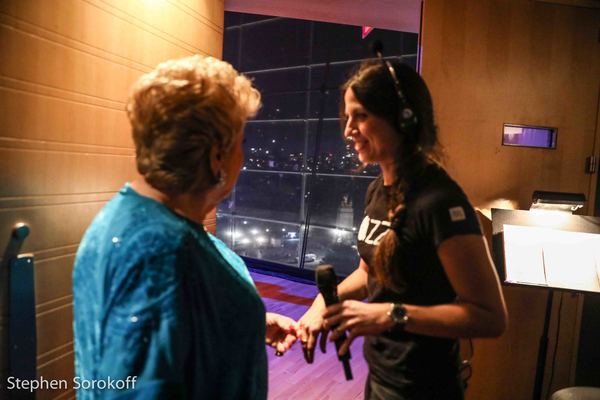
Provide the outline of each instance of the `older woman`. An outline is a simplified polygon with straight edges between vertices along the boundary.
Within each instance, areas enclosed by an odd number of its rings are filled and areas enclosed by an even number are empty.
[[[267,313],[242,260],[215,237],[206,232],[202,223],[207,213],[229,194],[237,179],[243,160],[243,129],[246,119],[254,116],[260,104],[260,95],[248,79],[240,75],[228,64],[210,57],[193,56],[160,64],[156,69],[141,77],[133,87],[126,110],[132,127],[139,178],[124,186],[96,217],[84,236],[77,254],[73,276],[76,374],[80,389],[79,398],[133,397],[146,399],[157,398],[265,399],[267,390],[265,341],[283,353],[295,341],[291,319],[275,314]]]

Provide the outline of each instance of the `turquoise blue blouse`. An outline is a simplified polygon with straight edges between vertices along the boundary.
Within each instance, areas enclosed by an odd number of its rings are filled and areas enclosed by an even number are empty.
[[[205,231],[202,226],[180,216],[158,202],[139,195],[126,184],[96,217],[86,232],[77,253],[73,275],[74,311],[75,371],[79,382],[98,382],[97,388],[78,389],[78,399],[116,398],[164,399],[179,398],[202,399],[267,399],[267,360],[265,350],[265,309],[243,261],[221,241]],[[124,380],[136,376],[135,386],[127,389],[105,389],[101,381]]]

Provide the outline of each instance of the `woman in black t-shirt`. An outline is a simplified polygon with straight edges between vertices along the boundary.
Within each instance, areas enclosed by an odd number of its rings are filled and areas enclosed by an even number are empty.
[[[382,173],[369,187],[366,198],[365,215],[358,233],[358,248],[361,258],[358,268],[337,287],[342,303],[326,308],[320,294],[298,324],[309,363],[319,334],[323,347],[329,327],[338,325],[329,339],[334,340],[347,330],[347,339],[339,351],[342,355],[357,336],[365,336],[364,354],[369,366],[369,375],[365,389],[365,399],[455,400],[464,398],[459,372],[458,338],[501,336],[506,326],[507,314],[498,279],[474,211],[463,191],[436,162],[437,137],[430,94],[424,82],[416,72],[404,64],[386,62],[381,59],[363,63],[343,87],[342,111],[345,122],[344,137],[352,141],[361,163],[379,163]]]

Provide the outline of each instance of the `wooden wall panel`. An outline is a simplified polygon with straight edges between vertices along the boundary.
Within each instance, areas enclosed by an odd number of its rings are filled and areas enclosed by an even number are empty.
[[[120,16],[125,19],[151,26],[153,30],[162,32],[172,41],[177,43],[179,47],[187,48],[195,52],[200,49],[206,53],[220,58],[222,50],[223,22],[224,18],[223,9],[218,6],[218,2],[212,2],[216,6],[199,9],[191,3],[187,4],[179,1],[170,2],[166,1],[158,1],[153,4],[143,0],[136,0],[124,2],[119,0],[88,0],[97,7]],[[202,10],[212,12],[213,20],[201,13]],[[222,16],[216,17],[219,9]],[[201,26],[201,34],[198,33]]]
[[[214,1],[207,1],[199,2],[196,0],[178,0],[179,5],[187,10],[191,10],[195,16],[213,26],[222,33],[224,26],[224,0]],[[221,48],[217,51],[222,51],[222,45]]]
[[[97,103],[91,103],[82,101],[75,96],[68,96],[54,89],[39,91],[40,86],[28,85],[19,85],[13,83],[10,87],[0,88],[0,119],[6,123],[2,128],[3,134],[2,143],[6,143],[9,138],[36,144],[53,145],[57,148],[63,144],[67,144],[72,147],[83,144],[96,146],[95,151],[101,151],[101,146],[127,154],[133,154],[133,145],[129,129],[129,123],[124,112],[124,103],[120,102],[116,105],[101,101]],[[103,135],[98,135],[98,132],[107,132]],[[90,121],[95,125],[90,127]]]
[[[219,16],[212,15],[219,9],[218,2],[211,7],[212,2],[190,1],[190,5],[157,1],[152,4],[142,1],[111,2],[99,0],[82,1],[78,0],[64,0],[56,1],[51,9],[40,8],[37,0],[1,2],[0,9],[3,14],[0,21],[33,33],[38,36],[85,52],[121,63],[148,70],[158,63],[167,59],[196,53],[208,55],[220,55],[221,47],[218,37],[223,31],[223,15]],[[95,23],[89,23],[91,15]],[[210,13],[211,17],[207,18],[205,13]],[[194,10],[194,6],[201,10]]]
[[[15,140],[8,143],[14,146],[21,145],[22,149],[9,147],[0,150],[0,168],[9,168],[16,165],[21,165],[20,173],[0,177],[0,196],[30,196],[72,193],[96,193],[115,192],[121,187],[122,183],[134,177],[135,157],[130,155],[125,156],[117,154],[104,154],[100,153],[92,154],[69,149],[68,145],[62,145],[63,149],[59,150],[49,149],[24,149],[29,143],[23,143]]]
[[[497,198],[497,193],[516,201],[522,207],[529,207],[533,189],[586,192],[589,180],[583,169],[585,158],[593,150],[600,70],[600,58],[597,40],[598,10],[593,10],[517,0],[507,1],[481,1],[459,0],[455,2],[432,0],[425,3],[422,55],[422,72],[433,93],[441,140],[448,150],[450,170],[462,184],[476,204]],[[501,146],[501,129],[504,122],[555,127],[559,129],[557,151]],[[492,165],[509,167],[507,160],[517,160],[521,168],[506,168],[520,172],[518,179],[504,180],[489,176],[494,185],[482,185],[473,169]],[[532,182],[529,173],[545,176]],[[515,187],[523,188],[521,193],[515,193]],[[462,157],[454,157],[455,151]],[[551,171],[542,171],[543,166]]]
[[[222,50],[224,7],[222,0],[126,0],[61,0],[40,2],[35,0],[8,0],[0,2],[0,168],[0,247],[3,251],[11,228],[17,222],[27,222],[32,228],[22,251],[35,253],[36,308],[38,327],[38,374],[48,378],[72,379],[73,373],[71,276],[74,256],[81,237],[95,215],[123,184],[135,176],[134,150],[124,109],[129,88],[133,81],[162,61],[197,53],[220,57]],[[39,391],[38,399],[72,398],[73,391]],[[5,317],[0,315],[0,339],[5,338]],[[206,221],[214,230],[214,214]]]
[[[68,389],[44,390],[39,390],[36,394],[36,400],[50,400],[52,399],[59,400],[75,398],[75,393],[70,384],[72,381],[74,373],[74,354],[72,350],[72,343],[68,346],[60,348],[64,353],[59,357],[47,362],[38,359],[38,375],[43,376],[49,380],[67,380],[69,383]]]
[[[52,350],[57,347],[63,347],[72,341],[72,299],[67,299],[69,300],[55,306],[45,311],[37,313],[38,329],[37,345],[38,355],[42,355]]]
[[[510,200],[520,208],[528,210],[533,190],[581,192],[590,198],[595,177],[584,173],[585,157],[599,152],[596,143],[600,78],[600,45],[598,41],[600,10],[515,0],[425,0],[422,36],[422,73],[432,93],[441,142],[445,146],[449,171],[461,184],[476,206],[483,206],[500,199]],[[474,376],[467,394],[470,400],[528,399],[532,397],[539,340],[542,333],[547,291],[542,289],[503,287],[511,316],[507,333],[498,340],[475,340]],[[572,384],[577,346],[580,297],[556,293],[549,333],[550,339],[545,375],[545,396],[557,389]],[[558,146],[555,150],[501,146],[502,124],[506,122],[558,128]],[[562,309],[559,340],[553,379],[550,375],[554,351],[559,303],[562,296]]]
[[[4,25],[0,25],[0,54],[19,54],[19,57],[9,57],[0,64],[0,73],[3,77],[16,80],[81,94],[88,96],[124,102],[127,96],[129,85],[144,71],[123,66],[110,61],[54,42],[50,42],[30,34],[29,32]]]
[[[42,259],[64,254],[58,251],[67,246],[77,245],[87,226],[108,199],[114,193],[98,195],[97,199],[84,202],[65,204],[54,204],[34,205],[19,207],[12,207],[0,210],[0,224],[2,228],[3,246],[13,224],[20,222],[24,222],[31,226],[31,232],[24,245],[22,251],[37,254],[41,252],[50,252],[39,254]],[[71,197],[65,201],[73,201]]]
[[[37,256],[35,265],[36,271],[36,303],[38,307],[38,312],[40,307],[46,307],[71,296],[72,286],[72,269],[77,245],[71,245],[62,247],[54,250],[53,254],[47,251],[36,252]],[[61,254],[56,254],[59,250]],[[46,253],[43,258],[42,253]]]

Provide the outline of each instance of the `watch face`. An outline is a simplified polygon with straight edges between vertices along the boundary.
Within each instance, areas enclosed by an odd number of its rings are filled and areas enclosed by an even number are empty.
[[[395,303],[391,312],[391,316],[394,322],[404,325],[408,321],[408,317],[406,308],[401,304],[397,304]]]

